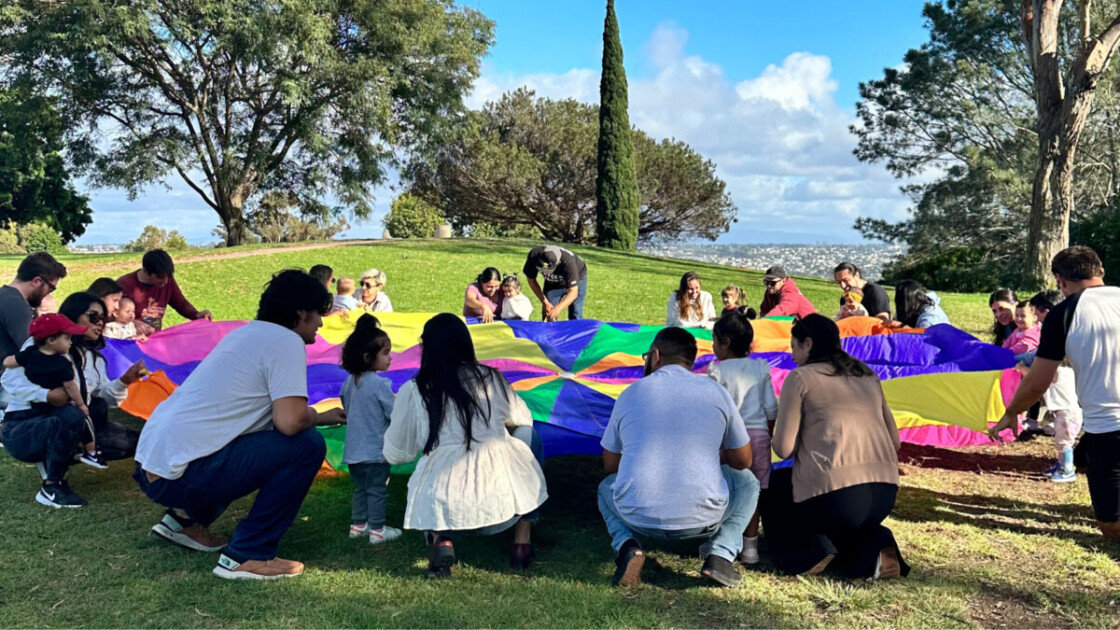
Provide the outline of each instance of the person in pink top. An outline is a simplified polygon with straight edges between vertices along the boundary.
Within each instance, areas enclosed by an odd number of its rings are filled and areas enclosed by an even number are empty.
[[[1002,347],[1009,349],[1016,355],[1018,355],[1037,350],[1040,340],[1041,330],[1033,310],[1028,301],[1019,301],[1016,307],[1014,321],[1017,327],[1004,342]]]
[[[464,317],[471,317],[480,319],[484,323],[489,323],[500,318],[505,297],[501,289],[503,279],[500,271],[493,267],[488,267],[466,288],[463,311]]]

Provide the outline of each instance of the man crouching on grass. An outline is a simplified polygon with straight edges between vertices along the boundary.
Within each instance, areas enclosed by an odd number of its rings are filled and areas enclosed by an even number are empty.
[[[275,557],[279,541],[290,527],[326,454],[325,441],[314,427],[346,422],[342,409],[319,413],[308,406],[305,345],[312,344],[332,301],[324,286],[302,270],[284,270],[272,278],[261,296],[256,319],[226,335],[174,393],[156,409],[142,431],[137,448],[135,478],[148,498],[170,509],[151,531],[170,542],[197,551],[223,551],[213,573],[225,579],[272,579],[302,574],[304,564]],[[248,515],[236,526],[232,541],[210,533],[208,527],[234,500],[259,490]]]

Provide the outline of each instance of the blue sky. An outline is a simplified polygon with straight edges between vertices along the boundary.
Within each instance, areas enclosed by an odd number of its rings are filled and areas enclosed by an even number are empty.
[[[850,154],[855,142],[846,130],[853,118],[859,82],[880,76],[884,67],[899,65],[905,51],[926,41],[921,14],[923,0],[867,0],[857,3],[813,0],[710,0],[685,2],[665,0],[616,0],[631,92],[631,122],[656,137],[678,137],[714,161],[739,208],[739,221],[719,242],[860,242],[861,236],[849,227],[861,215],[896,219],[904,216],[908,201],[897,191],[899,184],[879,166],[859,164]],[[476,107],[510,89],[528,85],[544,96],[597,102],[604,2],[600,0],[471,0],[461,4],[480,10],[496,22],[496,40],[468,102]],[[90,190],[95,220],[78,243],[120,243],[135,237],[146,223],[181,231],[194,243],[211,242],[217,216],[183,184],[168,179],[169,188],[156,185],[131,202],[122,190]],[[380,220],[393,193],[387,189],[377,193],[377,216],[347,232],[348,237],[377,237],[382,231]]]

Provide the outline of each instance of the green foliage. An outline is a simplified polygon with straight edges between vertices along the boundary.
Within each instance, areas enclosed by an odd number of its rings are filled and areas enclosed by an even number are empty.
[[[919,257],[904,255],[897,260],[885,266],[883,273],[883,281],[892,285],[907,279],[919,281],[929,289],[989,293],[1000,287],[1018,286],[1017,278],[1009,277],[1007,272],[999,273],[991,263],[989,252],[971,248],[950,248],[941,252]]]
[[[19,240],[14,227],[10,227],[5,229],[0,229],[0,254],[25,254],[26,250],[19,244]]]
[[[64,245],[60,234],[54,227],[44,222],[36,222],[17,226],[15,230],[19,244],[26,252],[45,251],[52,254],[63,254],[69,252],[68,248]]]
[[[304,206],[328,197],[359,218],[370,216],[373,189],[384,182],[398,155],[426,149],[455,117],[492,41],[493,24],[479,12],[441,0],[350,0],[193,0],[189,2],[74,0],[56,3],[22,3],[5,9],[5,17],[18,27],[0,28],[0,44],[11,72],[29,78],[42,92],[56,94],[67,119],[71,159],[97,183],[125,188],[134,196],[151,183],[179,176],[219,215],[228,243],[237,244],[244,235],[244,207],[260,194],[275,191],[298,194]]]
[[[1120,279],[1120,198],[1114,197],[1109,206],[1085,219],[1071,223],[1070,238],[1071,244],[1085,245],[1094,249],[1101,258],[1104,265],[1106,280],[1113,284]]]
[[[428,203],[419,197],[407,192],[402,194],[392,201],[390,212],[383,219],[383,224],[393,238],[431,238],[438,227],[447,221],[438,208]]]
[[[245,229],[252,235],[249,242],[279,243],[329,240],[349,228],[349,224],[340,212],[313,201],[300,198],[296,193],[289,191],[275,191],[267,194],[248,212]]]
[[[431,160],[414,162],[412,170],[412,191],[440,208],[458,232],[474,235],[519,235],[569,243],[594,243],[596,235],[596,142],[598,127],[596,107],[571,100],[536,98],[532,92],[521,88],[469,115],[457,134]],[[640,242],[681,239],[715,239],[728,229],[737,212],[724,183],[715,174],[715,165],[680,141],[667,139],[657,142],[638,130],[631,130],[641,192],[638,237]]]
[[[596,199],[597,245],[611,249],[634,250],[638,241],[640,200],[632,137],[628,114],[628,89],[623,60],[623,54],[613,0],[607,0],[606,16],[604,25],[602,70],[600,88],[599,128],[597,158]]]
[[[156,249],[162,249],[171,251],[191,249],[183,235],[176,230],[169,231],[150,225],[146,225],[137,239],[126,244],[124,251],[142,253]]]
[[[63,241],[68,242],[81,235],[92,220],[92,213],[87,198],[79,194],[72,185],[61,154],[63,128],[59,115],[48,99],[35,95],[24,82],[9,86],[0,83],[0,224],[11,225],[44,222],[59,232]]]

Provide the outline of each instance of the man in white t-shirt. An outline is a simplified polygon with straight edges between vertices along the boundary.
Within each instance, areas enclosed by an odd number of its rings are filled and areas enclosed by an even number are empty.
[[[712,379],[691,372],[697,352],[696,340],[686,329],[672,327],[660,330],[644,358],[646,376],[626,389],[617,400],[602,440],[604,466],[609,476],[599,485],[599,508],[605,520],[616,555],[615,585],[630,586],[639,583],[644,556],[637,536],[660,540],[709,539],[708,552],[700,575],[723,586],[734,586],[742,580],[733,562],[742,549],[744,531],[754,513],[759,495],[759,482],[751,471],[752,453],[749,436],[739,412],[727,390]]]
[[[1076,390],[1082,409],[1085,434],[1081,441],[1088,465],[1087,478],[1091,501],[1099,527],[1106,537],[1120,541],[1120,288],[1103,285],[1104,268],[1098,255],[1089,247],[1075,246],[1059,252],[1052,261],[1051,270],[1065,299],[1049,310],[1043,323],[1040,343],[1033,363],[1001,420],[989,432],[994,439],[1006,428],[1017,428],[1017,418],[1040,399],[1054,381],[1059,366],[1067,357],[1074,370]]]
[[[325,442],[314,427],[346,422],[341,410],[318,413],[307,405],[306,346],[314,342],[324,314],[331,308],[331,297],[322,284],[301,270],[286,270],[273,277],[261,296],[256,319],[226,335],[174,393],[156,408],[142,431],[136,453],[135,479],[150,499],[170,509],[152,530],[157,536],[189,549],[212,552],[225,548],[213,573],[227,579],[270,579],[300,575],[304,564],[275,557],[279,541],[292,523],[325,456]],[[247,516],[239,522],[230,543],[207,529],[231,502],[255,491],[259,491]]]

